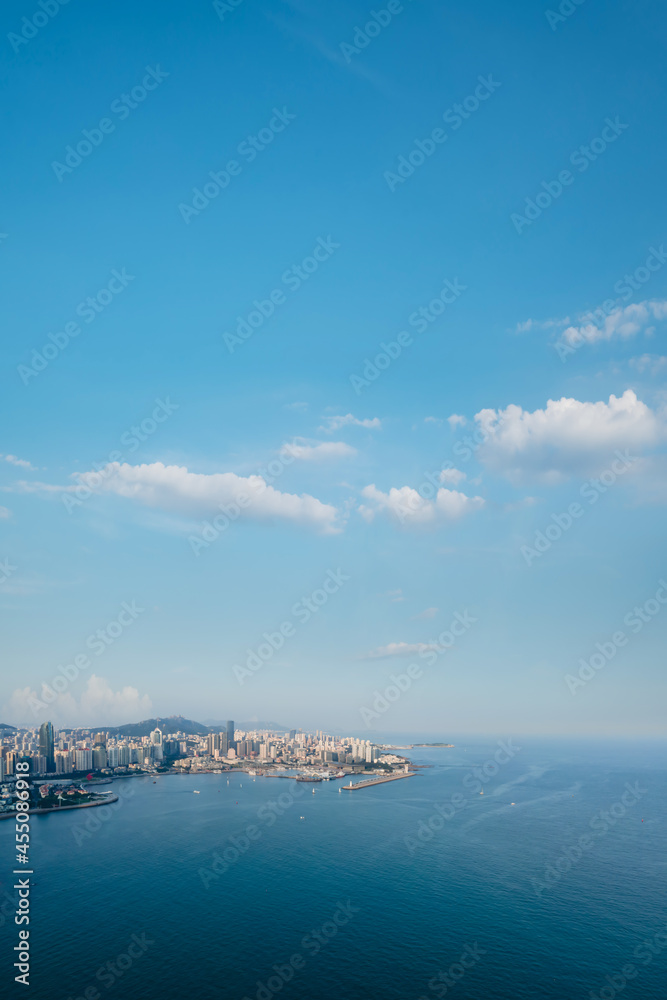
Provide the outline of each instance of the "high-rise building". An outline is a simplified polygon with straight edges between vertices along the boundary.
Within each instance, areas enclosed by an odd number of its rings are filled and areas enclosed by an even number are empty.
[[[161,729],[157,728],[151,732],[151,742],[156,745],[161,745],[163,740],[162,739],[162,734]]]
[[[102,732],[97,732],[94,737],[94,745],[101,745],[106,746],[107,742],[107,738],[106,733]]]
[[[93,751],[87,748],[82,749],[77,749],[75,752],[75,771],[88,771],[92,770],[93,764]]]
[[[234,720],[228,720],[226,729],[227,729],[228,748],[233,747],[235,741],[235,737]]]
[[[46,761],[45,771],[50,772],[55,771],[54,748],[54,733],[51,721],[41,724],[39,732],[39,747],[40,755],[44,757]]]
[[[93,766],[94,770],[101,770],[107,766],[107,749],[103,746],[97,746],[92,750]]]
[[[73,769],[72,756],[69,751],[60,751],[55,754],[55,767],[56,773],[68,774],[72,772]]]
[[[296,736],[296,729],[292,729],[289,733],[289,738],[290,740],[294,740]]]

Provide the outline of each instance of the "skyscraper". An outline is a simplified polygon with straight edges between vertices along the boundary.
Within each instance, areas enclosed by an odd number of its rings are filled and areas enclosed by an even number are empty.
[[[227,728],[228,746],[229,748],[233,747],[235,740],[234,720],[227,720]]]
[[[40,755],[44,757],[46,761],[46,771],[51,772],[55,771],[54,747],[54,733],[51,721],[43,723],[40,727],[39,736],[39,743]]]

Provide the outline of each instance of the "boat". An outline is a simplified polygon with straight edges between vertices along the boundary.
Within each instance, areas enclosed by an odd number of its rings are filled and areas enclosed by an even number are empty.
[[[200,794],[200,791],[198,790],[193,790],[193,793],[196,794]]]
[[[300,816],[300,820],[305,820],[305,816],[301,815],[303,816]]]
[[[312,789],[312,794],[315,794],[316,790],[314,789]]]

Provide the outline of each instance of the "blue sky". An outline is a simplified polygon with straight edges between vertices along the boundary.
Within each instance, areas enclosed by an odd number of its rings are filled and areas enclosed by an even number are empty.
[[[329,7],[302,1],[92,6],[6,2],[0,34],[10,154],[2,158],[1,262],[3,279],[1,597],[5,639],[0,718],[10,723],[111,724],[179,712],[193,718],[278,718],[288,724],[356,730],[651,735],[663,731],[661,659],[667,612],[660,600],[666,480],[667,264],[664,196],[665,11],[657,2],[572,4],[568,16],[534,3],[341,2]],[[57,698],[42,688],[61,675]]]

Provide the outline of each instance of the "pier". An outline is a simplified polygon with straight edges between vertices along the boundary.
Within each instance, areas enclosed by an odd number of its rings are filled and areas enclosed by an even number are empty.
[[[347,790],[354,790],[369,787],[378,784],[394,781],[413,776],[417,772],[406,772],[387,776],[382,776],[365,780],[354,784],[342,785],[341,788]]]

